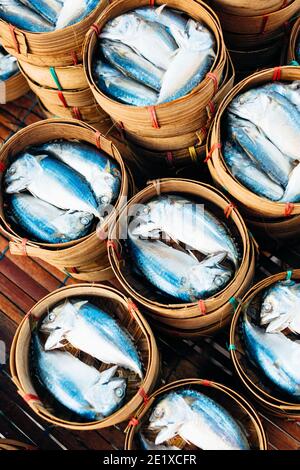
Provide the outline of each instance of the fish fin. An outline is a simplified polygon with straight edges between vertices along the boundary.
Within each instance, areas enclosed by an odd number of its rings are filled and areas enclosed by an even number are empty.
[[[162,444],[162,443],[171,439],[177,435],[180,427],[181,426],[176,423],[174,424],[170,424],[167,426],[161,429],[159,433],[157,435],[155,439],[155,444],[157,445]]]
[[[162,4],[162,5],[158,7],[155,9],[155,13],[158,15],[160,15],[166,7],[166,4]]]
[[[61,329],[57,329],[52,332],[48,337],[44,345],[44,349],[47,351],[60,348],[63,347],[63,343],[61,341],[66,338],[65,337],[65,330]]]
[[[118,366],[116,365],[102,372],[99,380],[97,383],[104,384],[109,382],[110,380],[115,374],[117,370]]]
[[[108,159],[106,166],[105,165],[105,169],[104,171],[108,173],[111,173],[111,165],[109,160]]]
[[[46,154],[41,154],[43,155],[36,155],[35,157],[38,162],[40,162],[44,159],[50,156]]]
[[[288,312],[287,314],[281,315],[280,315],[276,318],[270,322],[266,329],[266,332],[269,333],[277,333],[282,331],[289,326],[290,320],[290,315]]]
[[[216,265],[216,264],[220,264],[226,258],[227,254],[227,252],[216,252],[218,253],[214,253],[206,257],[201,263],[202,267],[203,265],[205,266],[212,267]]]
[[[70,305],[74,306],[75,309],[80,310],[80,308],[88,303],[88,301],[86,300],[80,300],[76,301]]]

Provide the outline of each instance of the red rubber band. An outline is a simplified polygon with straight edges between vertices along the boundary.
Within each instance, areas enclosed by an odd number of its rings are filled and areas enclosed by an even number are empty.
[[[211,157],[212,157],[213,153],[216,149],[221,149],[221,146],[223,146],[219,143],[215,143],[211,148],[206,157],[204,161],[206,164]]]
[[[134,314],[138,309],[135,303],[130,299],[128,299],[127,305],[129,313],[132,315],[134,311]]]
[[[101,150],[101,133],[98,131],[96,131],[95,136],[96,143],[96,147]]]
[[[206,313],[206,306],[204,300],[203,301],[202,299],[198,301],[198,306],[200,311],[202,315],[205,315]]]
[[[71,55],[73,62],[74,65],[78,65],[79,61],[78,60],[77,54],[74,50],[73,52],[72,50]]]
[[[214,93],[216,94],[218,90],[219,85],[218,82],[218,77],[212,72],[208,72],[206,76],[213,81],[214,89]]]
[[[39,397],[35,395],[31,394],[24,394],[26,395],[22,395],[23,399],[28,403],[30,403],[32,401],[40,401]]]
[[[133,416],[129,422],[129,426],[134,426],[134,427],[138,425],[139,424],[139,420],[136,418],[134,417]]]
[[[211,114],[213,116],[215,115],[216,109],[215,105],[213,101],[211,101],[208,103],[208,107]]]
[[[285,217],[287,217],[291,215],[294,209],[294,204],[289,202],[287,204],[286,202],[284,213]]]
[[[149,398],[145,391],[143,387],[141,387],[138,392],[139,395],[143,398],[144,404],[147,404],[149,402]]]
[[[12,37],[13,43],[14,41],[14,46],[17,53],[20,54],[20,48],[15,31],[15,27],[11,24],[9,24],[9,29]]]
[[[70,267],[69,270],[71,273],[78,273],[78,271],[76,267]]]
[[[201,383],[201,385],[206,386],[211,386],[212,384],[212,382],[208,380],[202,380]]]
[[[169,150],[166,154],[166,160],[169,165],[172,166],[174,165],[174,160],[173,153],[170,151]]]
[[[287,6],[288,0],[284,0],[282,5],[281,8],[285,8]]]
[[[234,208],[235,210],[236,206],[232,203],[231,203],[224,209],[224,213],[226,217],[226,218],[230,218],[229,217],[231,214]]]
[[[281,67],[279,66],[274,68],[274,72],[272,78],[273,81],[277,81],[281,79]]]
[[[149,3],[151,7],[154,7],[155,5],[155,0],[149,0]]]
[[[82,120],[82,115],[81,117],[80,109],[77,107],[73,107],[72,109],[73,115],[74,115],[76,119],[81,120]]]
[[[24,256],[27,256],[27,252],[26,245],[28,241],[28,239],[27,238],[23,238],[22,241],[21,245],[22,247],[22,251]]]
[[[108,240],[107,243],[107,247],[108,249],[111,248],[113,249],[119,261],[121,259],[116,243],[112,240]]]
[[[96,36],[99,36],[101,31],[100,27],[95,23],[91,25],[90,28],[91,29],[98,35]]]
[[[0,173],[5,171],[6,168],[3,162],[0,162]]]
[[[148,109],[150,113],[152,123],[152,127],[158,129],[160,128],[157,117],[155,107],[153,106],[149,106]]]
[[[67,108],[68,106],[62,91],[58,91],[57,94],[58,92],[58,96],[64,107]]]
[[[264,15],[262,19],[262,25],[261,27],[260,34],[264,34],[265,32],[266,27],[269,17],[269,15]]]

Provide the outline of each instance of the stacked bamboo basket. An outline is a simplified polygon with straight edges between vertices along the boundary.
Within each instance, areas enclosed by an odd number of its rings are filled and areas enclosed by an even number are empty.
[[[300,18],[298,18],[293,27],[290,38],[287,61],[289,65],[300,65],[297,60],[296,54],[296,50],[298,43],[300,39],[299,32],[300,34]]]
[[[82,45],[86,33],[107,4],[106,0],[100,2],[90,15],[74,25],[53,32],[33,33],[14,27],[0,19],[0,40],[7,51],[18,59],[21,71],[29,86],[38,97],[40,101],[42,109],[47,117],[55,117],[80,119],[95,126],[102,130],[104,126],[109,127],[111,121],[95,101],[85,78],[82,62]]]
[[[250,404],[239,394],[233,390],[223,385],[211,381],[199,379],[183,379],[169,384],[162,387],[150,396],[148,402],[140,407],[135,416],[135,420],[132,420],[126,430],[125,450],[136,450],[141,449],[141,445],[138,436],[139,431],[143,432],[143,436],[153,442],[154,439],[153,432],[147,429],[147,425],[151,411],[158,401],[166,394],[172,392],[178,392],[182,389],[192,389],[204,394],[215,401],[226,409],[231,415],[242,427],[246,434],[251,450],[267,450],[267,445],[266,436],[260,419]],[[192,451],[196,448],[182,439],[178,435],[166,442],[168,446],[175,446],[185,451]]]
[[[17,451],[19,450],[24,451],[29,450],[27,451],[36,450],[38,449],[34,446],[15,440],[3,438],[0,438],[0,450],[7,451]]]
[[[98,88],[92,75],[92,68],[96,46],[98,38],[97,31],[101,31],[109,20],[135,8],[149,5],[149,0],[120,0],[105,9],[96,22],[94,29],[88,32],[84,47],[84,64],[86,77],[97,102],[101,107],[124,132],[129,143],[142,167],[151,170],[152,165],[162,169],[172,167],[177,167],[186,163],[195,162],[204,154],[206,135],[213,116],[217,107],[226,94],[233,87],[234,75],[232,65],[225,47],[219,22],[215,14],[207,5],[200,1],[184,0],[168,0],[168,7],[180,10],[209,27],[216,39],[216,57],[210,73],[206,77],[192,92],[181,98],[168,103],[150,107],[137,107],[121,104],[108,97]],[[156,0],[155,7],[166,3],[162,0]]]
[[[104,428],[115,425],[130,418],[143,402],[143,396],[151,393],[156,383],[159,373],[159,355],[154,336],[148,324],[136,306],[126,297],[115,289],[102,285],[78,284],[56,290],[41,300],[31,309],[30,314],[24,317],[17,330],[12,344],[10,356],[10,368],[13,381],[17,387],[19,392],[36,414],[47,421],[55,425],[70,429],[85,431]],[[142,381],[137,376],[126,369],[122,369],[121,376],[127,379],[126,403],[111,415],[99,421],[87,422],[76,422],[76,416],[70,412],[62,411],[44,389],[38,390],[38,384],[34,381],[33,366],[31,359],[30,348],[32,327],[38,327],[42,318],[56,305],[71,297],[87,299],[115,318],[118,322],[131,336],[139,353],[144,370],[144,377]],[[102,362],[100,366],[95,361],[91,364],[89,360],[80,356],[81,359],[102,371],[110,367]],[[69,347],[65,347],[68,351],[77,356],[80,352]]]
[[[4,144],[0,153],[0,185],[2,189],[0,193],[0,225],[2,233],[10,240],[10,252],[16,255],[25,255],[40,258],[64,272],[80,280],[91,281],[101,281],[113,278],[113,273],[108,261],[106,243],[106,234],[108,228],[115,218],[114,211],[108,215],[103,225],[94,229],[92,233],[78,240],[66,243],[54,244],[38,243],[25,239],[13,230],[6,219],[3,206],[3,172],[15,156],[27,147],[41,144],[56,139],[74,139],[89,143],[98,147],[118,162],[122,177],[121,186],[119,196],[114,206],[116,211],[120,209],[129,196],[134,192],[134,184],[130,173],[125,166],[119,151],[113,143],[89,125],[75,120],[50,119],[35,123],[19,131]]]
[[[254,276],[255,264],[255,251],[254,240],[250,237],[242,218],[237,210],[233,208],[229,200],[221,193],[208,185],[199,183],[191,180],[175,179],[171,178],[153,181],[144,189],[134,196],[122,210],[115,224],[111,225],[109,233],[109,259],[113,270],[117,279],[128,294],[132,298],[141,306],[155,327],[166,333],[186,337],[198,336],[211,334],[229,323],[239,298],[245,294],[251,285]],[[120,233],[124,234],[124,227],[128,227],[128,218],[134,207],[141,207],[136,205],[144,204],[159,194],[173,194],[180,194],[193,199],[199,199],[199,203],[203,203],[210,206],[210,210],[222,220],[228,224],[238,241],[241,253],[241,261],[233,279],[223,290],[206,300],[193,303],[163,303],[157,299],[152,290],[139,282],[132,269],[132,263],[126,254],[123,243],[120,239]],[[224,213],[228,216],[227,221]]]
[[[242,340],[241,335],[240,321],[242,316],[246,313],[248,308],[256,310],[259,308],[263,291],[279,281],[292,280],[300,281],[300,270],[295,270],[292,272],[285,272],[268,277],[257,284],[246,294],[235,313],[231,326],[230,333],[230,344],[229,348],[235,369],[240,379],[247,390],[260,406],[261,406],[269,412],[282,418],[299,421],[300,417],[300,400],[288,402],[286,398],[276,390],[276,386],[271,386],[269,381],[264,377],[263,373],[258,370],[247,357]]]
[[[25,94],[29,91],[29,87],[26,80],[22,75],[19,69],[17,72],[6,80],[2,81],[0,79],[0,104],[5,104],[11,101],[13,101],[19,98]],[[0,42],[0,52],[1,54],[4,50],[1,45],[1,40]]]
[[[290,20],[296,15],[300,8],[300,0],[255,0],[250,2],[246,0],[210,0],[208,2],[214,9],[218,15],[224,32],[224,38],[238,75],[245,76],[256,70],[277,65],[285,57],[280,55],[283,52],[285,39],[288,37]]]
[[[248,225],[254,232],[254,234],[270,237],[274,239],[288,239],[297,237],[300,233],[300,203],[280,203],[271,201],[261,197],[253,193],[242,185],[231,173],[224,160],[222,153],[222,119],[227,108],[233,98],[249,89],[257,87],[273,80],[281,80],[286,82],[290,82],[300,79],[300,68],[296,66],[285,66],[265,70],[254,74],[237,84],[234,88],[227,96],[218,110],[213,124],[207,146],[208,164],[209,170],[214,181],[217,185],[228,193],[238,205],[242,213],[245,217]]]

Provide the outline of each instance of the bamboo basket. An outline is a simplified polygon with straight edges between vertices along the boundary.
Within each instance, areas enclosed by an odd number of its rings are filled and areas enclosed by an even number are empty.
[[[106,243],[104,235],[114,218],[114,212],[108,216],[100,231],[96,230],[79,240],[61,244],[51,244],[41,243],[24,240],[19,234],[15,233],[7,222],[3,210],[3,198],[1,192],[0,199],[0,224],[2,233],[10,240],[10,251],[16,255],[25,255],[42,259],[62,271],[70,274],[77,279],[89,281],[101,281],[111,279],[113,274],[108,261]],[[118,211],[128,196],[129,186],[128,173],[117,147],[107,138],[98,132],[92,127],[80,121],[72,120],[53,119],[35,123],[19,131],[4,144],[0,153],[0,161],[4,167],[8,165],[12,158],[27,147],[60,138],[73,139],[78,139],[94,145],[99,144],[101,149],[119,162],[122,177],[120,193],[114,207]],[[2,184],[2,174],[0,174],[0,184]]]
[[[211,70],[215,77],[214,80],[208,76],[189,94],[172,102],[150,107],[136,107],[122,104],[109,98],[99,90],[92,76],[92,69],[93,57],[97,40],[96,28],[89,31],[87,35],[84,47],[84,66],[87,79],[97,102],[117,123],[122,123],[128,138],[133,140],[137,135],[137,139],[149,138],[156,139],[156,149],[163,150],[158,148],[160,138],[171,138],[175,136],[193,133],[207,124],[207,116],[206,107],[214,98],[216,94],[217,82],[219,87],[227,62],[227,54],[218,20],[213,11],[202,2],[196,2],[189,0],[169,0],[168,6],[181,10],[197,20],[203,21],[212,31],[216,39],[216,58]],[[96,27],[100,30],[111,19],[137,7],[145,6],[150,3],[146,0],[139,1],[133,0],[121,0],[108,7],[97,20]],[[156,0],[155,6],[163,5],[164,0]],[[135,141],[140,146],[141,142]]]
[[[53,66],[70,66],[82,62],[82,45],[86,34],[91,25],[95,22],[101,12],[109,2],[109,0],[102,0],[99,4],[91,13],[88,17],[77,23],[57,31],[41,33],[33,33],[14,27],[0,19],[0,38],[4,48],[12,55],[23,61],[36,65],[44,67]]]
[[[296,60],[296,47],[297,41],[299,37],[300,25],[300,18],[298,18],[298,19],[295,23],[292,30],[289,43],[288,56],[288,63],[289,63]]]
[[[15,451],[22,450],[20,451],[32,450],[36,450],[38,449],[34,446],[15,440],[3,438],[0,438],[0,450],[7,451],[12,451],[17,450]]]
[[[243,384],[257,402],[264,408],[271,413],[284,418],[295,419],[300,420],[300,402],[288,402],[286,397],[278,391],[275,387],[271,387],[270,382],[265,379],[262,373],[247,359],[245,350],[240,336],[239,327],[240,318],[250,303],[260,298],[262,292],[276,282],[290,278],[290,272],[284,272],[268,277],[257,284],[246,294],[235,313],[231,324],[230,333],[230,352],[235,370]],[[300,281],[300,270],[292,270],[292,279]],[[254,303],[254,309],[259,307]]]
[[[225,386],[215,382],[196,378],[184,379],[173,382],[160,388],[151,395],[148,403],[140,407],[135,416],[136,421],[132,420],[126,429],[125,450],[137,450],[142,448],[136,435],[140,429],[147,425],[152,408],[161,397],[170,392],[188,388],[193,389],[205,395],[214,400],[226,409],[245,431],[251,450],[267,450],[267,444],[266,436],[260,419],[256,412],[248,402],[239,394],[233,390]],[[168,445],[180,447],[181,451],[193,451],[197,449],[196,446],[189,444],[177,436],[166,442]],[[144,431],[146,438],[150,439],[154,438],[153,431],[149,430]]]
[[[154,336],[148,324],[136,306],[123,294],[114,288],[102,285],[79,284],[59,289],[51,293],[38,302],[30,311],[30,316],[26,315],[19,326],[15,335],[10,356],[10,367],[13,381],[22,397],[34,396],[28,401],[29,405],[38,416],[55,425],[69,429],[85,431],[104,428],[118,424],[128,419],[144,401],[143,397],[151,392],[157,380],[159,373],[159,355]],[[144,369],[144,378],[142,383],[133,372],[122,369],[121,375],[128,379],[126,403],[110,416],[100,421],[86,422],[76,422],[77,416],[69,412],[63,412],[47,394],[46,390],[39,390],[30,372],[30,358],[29,353],[33,318],[38,322],[53,307],[67,298],[82,297],[90,300],[109,314],[117,319],[120,325],[124,327],[132,337],[139,352]],[[86,361],[101,371],[111,366],[94,361]],[[69,347],[66,348],[78,356],[80,352]]]
[[[200,199],[210,205],[221,219],[226,220],[223,213],[231,206],[229,200],[221,193],[208,185],[189,180],[168,178],[151,182],[148,186],[133,197],[126,206],[122,209],[118,218],[109,230],[109,240],[114,243],[109,243],[108,254],[111,265],[117,279],[128,294],[139,304],[143,306],[143,310],[151,317],[155,326],[162,325],[162,328],[174,330],[188,337],[191,330],[192,335],[199,335],[207,330],[216,331],[228,323],[232,314],[233,307],[231,298],[237,299],[244,295],[250,286],[254,275],[255,257],[252,240],[240,215],[234,208],[231,213],[231,218],[227,222],[234,232],[234,236],[238,238],[242,252],[240,265],[233,279],[222,291],[202,302],[169,304],[169,301],[158,299],[157,295],[153,295],[152,289],[147,287],[133,275],[124,253],[123,246],[119,239],[120,230],[127,222],[128,215],[135,204],[143,204],[158,194],[177,193]]]
[[[252,51],[250,50],[266,47],[271,45],[275,42],[284,41],[287,36],[287,28],[283,27],[277,30],[258,35],[252,34],[240,34],[228,32],[224,32],[224,37],[226,45],[229,49],[233,49],[238,46],[239,50]]]
[[[19,65],[25,76],[27,78],[45,88],[68,90],[84,89],[88,87],[82,64],[62,67],[49,67],[34,65],[24,61],[20,60]]]
[[[290,4],[294,0],[253,0],[250,2],[247,0],[210,0],[209,3],[216,11],[221,11],[232,15],[243,16],[255,16],[262,15],[274,12],[279,10]]]
[[[6,80],[0,83],[1,85],[0,95],[1,97],[0,101],[2,101],[2,86],[4,91],[3,96],[3,102],[5,103],[16,100],[25,94],[29,91],[29,87],[26,81],[21,73],[17,71],[17,73]]]
[[[78,107],[73,108],[49,104],[48,108],[45,107],[39,99],[39,105],[44,115],[48,118],[57,118],[76,119],[80,118],[80,120],[85,122],[95,127],[99,130],[106,135],[111,127],[112,127],[112,123],[109,117],[103,111],[99,106],[95,104],[90,106]],[[98,129],[100,125],[101,129]]]
[[[234,50],[228,49],[235,67],[239,72],[243,71],[254,70],[271,67],[279,63],[280,54],[282,49],[282,41],[281,40],[272,44],[267,47],[256,49],[250,51],[238,50]]]
[[[276,73],[280,73],[281,80],[286,81],[300,80],[300,68],[291,66],[284,66],[286,67],[274,68],[258,72],[245,79],[234,87],[221,104],[217,112],[211,129],[211,133],[207,145],[207,151],[209,156],[208,163],[209,170],[214,181],[217,185],[227,191],[230,196],[237,202],[242,212],[251,220],[256,219],[263,222],[268,232],[272,233],[274,222],[284,219],[292,223],[294,216],[300,216],[300,203],[291,205],[283,203],[272,202],[253,193],[236,180],[230,172],[223,158],[221,149],[216,147],[222,143],[221,138],[221,121],[224,113],[227,107],[235,96],[249,89],[263,84],[270,81],[276,77]],[[296,222],[293,226],[294,232],[291,230],[290,236],[299,234],[299,226]],[[287,222],[285,226],[293,227]]]

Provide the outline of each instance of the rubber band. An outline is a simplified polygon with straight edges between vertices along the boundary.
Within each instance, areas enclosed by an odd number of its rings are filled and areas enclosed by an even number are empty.
[[[12,38],[12,39],[14,43],[15,49],[18,54],[20,54],[20,48],[16,34],[15,29],[15,28],[12,24],[8,24],[9,28]]]
[[[108,240],[107,243],[107,249],[112,248],[114,251],[119,261],[120,261],[121,258],[120,255],[117,245],[114,240]]]
[[[91,29],[98,35],[96,36],[99,36],[101,31],[99,26],[95,23],[91,25],[90,28]]]
[[[199,131],[196,131],[196,135],[198,139],[199,143],[199,145],[202,145],[203,141],[206,139],[207,133],[207,129],[206,127],[202,127]]]
[[[150,7],[154,7],[155,5],[155,0],[149,0]]]
[[[294,209],[294,204],[289,202],[287,203],[286,203],[284,212],[284,216],[287,217],[291,215]]]
[[[283,2],[281,8],[285,8],[287,6],[288,2],[288,0],[283,0]]]
[[[72,51],[71,54],[71,55],[73,62],[74,65],[78,65],[79,62],[78,59],[76,51]]]
[[[40,400],[38,396],[33,394],[24,394],[20,393],[23,399],[28,403],[33,402],[31,401],[36,401],[40,402]]]
[[[200,299],[198,302],[198,306],[200,311],[202,315],[205,315],[206,313],[206,306],[204,300]]]
[[[61,283],[61,286],[65,286],[68,280],[68,279],[72,277],[69,272],[66,276]]]
[[[76,119],[81,120],[82,120],[82,118],[79,107],[73,107],[72,110],[72,112]]]
[[[201,385],[210,387],[212,384],[212,382],[208,380],[204,379],[202,380],[201,381]]]
[[[207,114],[210,114],[210,117],[213,117],[215,115],[216,109],[215,105],[213,101],[209,101],[208,106],[207,105],[208,110]]]
[[[59,81],[56,71],[54,67],[50,67],[50,69],[49,67],[50,73],[58,89],[58,90],[62,91],[63,90]]]
[[[231,203],[229,205],[228,203],[228,207],[227,205],[224,210],[224,215],[225,213],[226,218],[229,218],[232,212],[236,207],[235,204]]]
[[[288,270],[286,276],[286,281],[291,281],[293,273],[293,270]]]
[[[217,93],[219,86],[218,82],[218,78],[215,73],[211,72],[208,72],[206,76],[213,81],[214,91],[215,95]]]
[[[221,149],[222,145],[219,143],[215,143],[211,148],[206,157],[204,161],[206,164],[211,157],[212,157],[213,153],[216,149]]]
[[[195,146],[190,146],[188,149],[191,160],[195,163],[197,162],[198,157],[197,152]]]
[[[149,106],[148,109],[151,117],[152,127],[156,129],[159,129],[160,127],[157,117],[155,107],[153,106]]]
[[[170,151],[169,150],[166,154],[166,160],[168,164],[172,167],[174,166],[174,157],[172,152]]]
[[[143,387],[141,387],[138,392],[139,395],[143,398],[144,404],[147,404],[149,402],[149,398]]]
[[[291,60],[289,64],[291,66],[300,66],[300,63],[299,65],[298,61],[294,60]]]
[[[71,267],[69,268],[71,273],[76,273],[74,274],[78,273],[78,271],[76,267]]]
[[[101,150],[101,133],[98,131],[96,131],[95,134],[96,147]]]
[[[264,34],[265,32],[266,27],[269,17],[269,15],[264,15],[262,19],[262,24],[261,29],[259,34]]]
[[[134,427],[138,425],[139,424],[139,420],[137,418],[133,417],[132,417],[128,424],[129,426],[133,426]]]
[[[127,303],[127,307],[130,314],[133,316],[133,312],[134,313],[138,311],[138,309],[135,303],[130,299],[128,299]]]
[[[238,300],[234,297],[232,297],[229,299],[229,303],[233,306],[234,312],[235,312],[239,305],[239,304]]]
[[[236,346],[233,344],[229,344],[227,348],[229,352],[230,351],[235,351],[236,350]]]
[[[9,249],[9,245],[7,245],[5,249],[1,252],[0,253],[0,261],[4,258],[6,253]]]
[[[4,163],[2,162],[0,162],[0,173],[4,172],[6,168]]]
[[[57,93],[58,93],[58,96],[64,107],[67,108],[68,106],[64,96],[62,92],[62,91],[59,90]]]
[[[279,66],[274,68],[274,72],[272,78],[273,81],[279,81],[281,78],[281,67]]]
[[[27,252],[26,245],[28,241],[28,239],[27,238],[23,238],[21,244],[22,249],[22,253],[24,256],[28,256]]]

